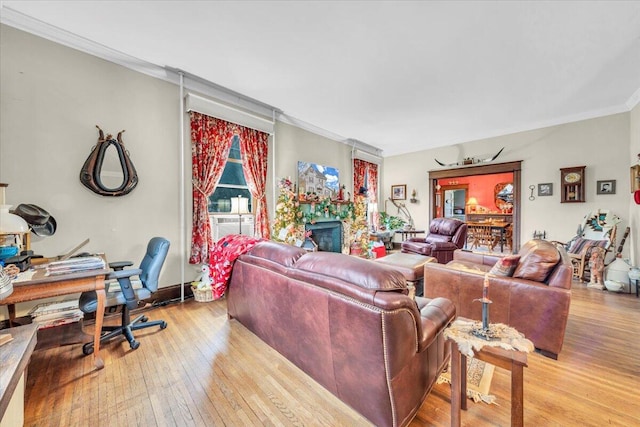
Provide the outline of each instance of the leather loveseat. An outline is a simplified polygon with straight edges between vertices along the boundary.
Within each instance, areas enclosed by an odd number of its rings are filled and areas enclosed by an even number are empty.
[[[300,248],[265,240],[235,260],[227,295],[229,317],[237,320],[343,401],[378,426],[405,426],[411,421],[448,361],[449,352],[442,335],[443,330],[455,317],[455,307],[446,299],[409,298],[405,280],[402,274],[386,266],[343,254],[324,252],[306,252]]]
[[[467,236],[467,224],[455,218],[434,218],[429,225],[429,234],[425,237],[413,237],[408,239],[402,243],[401,248],[402,252],[435,257],[438,263],[445,264],[453,259],[453,252],[457,249],[463,249]]]
[[[556,359],[562,347],[569,310],[571,295],[572,266],[564,249],[544,240],[531,240],[522,246],[513,276],[489,276],[489,298],[492,302],[489,307],[490,322],[507,324],[515,328],[533,342],[535,346],[542,354]],[[481,321],[482,304],[474,300],[482,297],[484,276],[501,257],[459,250],[454,252],[454,260],[445,265],[430,263],[424,265],[424,295],[429,298],[442,297],[449,299],[455,304],[458,316]]]

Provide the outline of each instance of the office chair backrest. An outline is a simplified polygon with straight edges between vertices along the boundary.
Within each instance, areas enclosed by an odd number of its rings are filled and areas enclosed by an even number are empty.
[[[142,272],[139,276],[143,286],[153,293],[158,289],[158,281],[160,272],[167,255],[169,249],[170,243],[168,240],[160,237],[154,237],[148,243],[146,253],[140,265]]]

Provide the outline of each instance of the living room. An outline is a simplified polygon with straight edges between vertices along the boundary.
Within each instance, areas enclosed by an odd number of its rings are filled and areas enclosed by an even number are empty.
[[[6,195],[8,204],[33,203],[45,208],[56,218],[58,230],[53,237],[33,237],[32,247],[36,253],[48,256],[63,254],[87,238],[92,241],[82,250],[105,253],[113,260],[138,259],[151,235],[162,235],[172,242],[160,281],[160,287],[169,287],[193,280],[199,275],[199,266],[187,263],[190,236],[191,194],[190,173],[191,163],[189,142],[181,152],[181,132],[179,86],[174,82],[146,74],[20,29],[3,22],[0,31],[0,72],[2,95],[0,118],[2,125],[0,141],[0,181],[9,183]],[[392,185],[404,184],[409,192],[415,189],[419,203],[408,204],[417,229],[428,229],[432,191],[429,184],[428,171],[444,169],[434,159],[450,163],[469,157],[485,158],[505,148],[495,163],[522,161],[521,212],[520,242],[529,241],[535,231],[545,230],[548,240],[566,241],[572,237],[584,215],[598,209],[610,209],[622,219],[618,229],[632,228],[622,255],[640,266],[640,249],[638,235],[640,212],[629,189],[629,167],[635,164],[640,148],[640,110],[637,93],[628,93],[629,104],[562,123],[549,122],[530,129],[512,129],[509,124],[502,124],[503,134],[486,137],[475,137],[456,144],[383,157],[379,200],[390,198]],[[347,188],[352,189],[352,146],[330,137],[330,132],[276,119],[271,141],[267,187],[268,212],[272,215],[277,194],[276,179],[295,175],[298,160],[337,167]],[[126,128],[123,139],[140,177],[139,186],[127,197],[107,198],[94,195],[81,185],[78,174],[98,136],[95,124],[113,135]],[[560,168],[586,165],[586,201],[582,203],[561,203],[558,192],[551,197],[538,197],[538,183],[560,184]],[[616,194],[597,194],[596,182],[600,180],[616,180]],[[19,304],[17,315],[25,315],[33,304]],[[537,188],[531,200],[529,188],[532,184]],[[3,308],[0,317],[7,318]]]

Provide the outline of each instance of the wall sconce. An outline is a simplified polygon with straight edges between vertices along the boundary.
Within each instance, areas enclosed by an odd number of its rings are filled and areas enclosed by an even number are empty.
[[[415,189],[413,189],[411,195],[410,202],[413,203],[417,203],[418,201],[416,197],[417,195],[417,193]]]

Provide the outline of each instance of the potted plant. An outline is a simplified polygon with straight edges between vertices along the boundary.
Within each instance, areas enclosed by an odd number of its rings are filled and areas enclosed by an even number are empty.
[[[398,217],[387,214],[387,213],[383,211],[379,212],[380,222],[380,229],[385,230],[392,231],[402,229],[406,222],[406,221]]]

